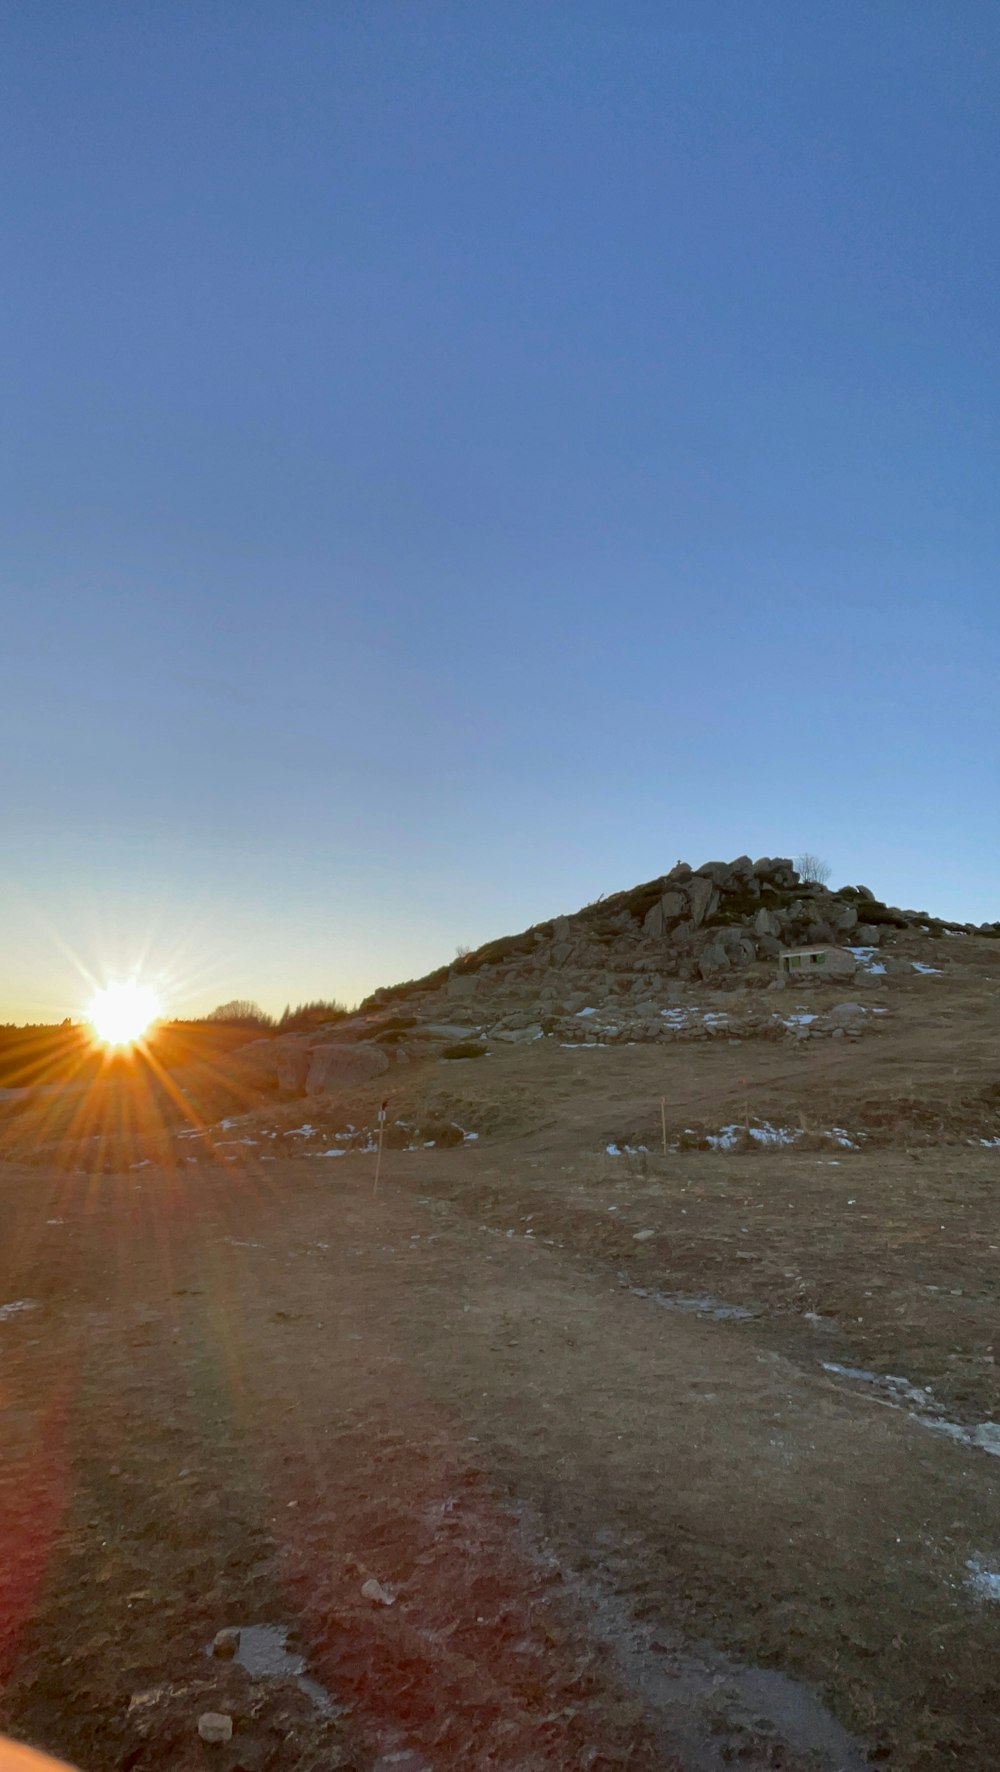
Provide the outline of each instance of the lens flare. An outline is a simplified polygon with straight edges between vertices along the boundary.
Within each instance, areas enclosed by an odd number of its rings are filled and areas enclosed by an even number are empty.
[[[153,988],[136,980],[110,983],[96,993],[88,1008],[88,1018],[98,1038],[111,1048],[129,1046],[140,1039],[163,1011],[160,999]]]

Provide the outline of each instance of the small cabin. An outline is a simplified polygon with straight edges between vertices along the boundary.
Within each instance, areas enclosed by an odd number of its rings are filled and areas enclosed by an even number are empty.
[[[779,982],[801,984],[813,979],[817,982],[841,979],[852,976],[858,965],[853,954],[845,948],[832,944],[782,950],[777,959]]]

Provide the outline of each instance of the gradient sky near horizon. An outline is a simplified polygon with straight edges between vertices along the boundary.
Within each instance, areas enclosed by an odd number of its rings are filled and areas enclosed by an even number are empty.
[[[0,742],[3,799],[1,1020],[77,1014],[93,981],[141,969],[187,1014],[239,994],[273,1009],[314,996],[358,997],[488,939],[690,861],[810,849],[891,901],[975,921],[1000,917],[997,671],[1000,10],[989,0],[841,0],[834,8],[786,0],[508,0],[478,7],[433,0],[141,4],[11,0],[0,23],[2,304]]]

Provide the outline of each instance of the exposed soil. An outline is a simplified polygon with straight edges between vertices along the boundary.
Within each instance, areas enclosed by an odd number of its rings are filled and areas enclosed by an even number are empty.
[[[249,1105],[236,1124],[119,1176],[11,1161],[0,1172],[0,1720],[8,1731],[91,1769],[450,1768],[771,1768],[808,1772],[882,1765],[910,1772],[989,1768],[1000,1761],[1000,1439],[995,1359],[1000,1249],[1000,1149],[982,1144],[996,1118],[996,982],[958,974],[899,987],[883,1034],[858,1044],[564,1050],[549,1042],[471,1063],[414,1065],[393,1080],[392,1116],[456,1119],[478,1142],[386,1154],[377,1192],[373,1154],[326,1158],[334,1126],[372,1121],[378,1089],[320,1107]],[[794,1147],[660,1151],[663,1099],[671,1144],[684,1132],[764,1120],[807,1133]],[[219,1628],[274,1626],[299,1661],[271,1674],[205,1653]],[[196,1729],[206,1710],[233,1716],[233,1741],[206,1747]],[[829,1142],[837,1125],[859,1149]]]

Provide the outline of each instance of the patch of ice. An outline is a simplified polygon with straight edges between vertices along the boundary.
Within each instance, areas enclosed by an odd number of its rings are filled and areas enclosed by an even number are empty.
[[[130,1170],[137,1170],[147,1166],[151,1166],[151,1159],[143,1159],[129,1165]]]
[[[298,1128],[288,1130],[284,1136],[299,1136],[306,1137],[313,1136],[317,1129],[313,1127],[310,1123],[306,1123]],[[223,1126],[228,1125],[224,1121]]]
[[[942,975],[942,969],[932,967],[928,964],[918,961],[913,961],[912,964],[914,970],[923,975]]]
[[[592,1016],[598,1013],[596,1007],[586,1007],[577,1012],[578,1018],[583,1018]]]
[[[966,1567],[970,1572],[967,1584],[980,1598],[994,1602],[1000,1602],[1000,1569],[996,1565],[990,1566],[981,1557],[977,1556],[967,1560]]]
[[[608,1155],[615,1157],[624,1155],[629,1156],[647,1153],[648,1147],[641,1145],[634,1146],[627,1144],[609,1143],[606,1148]]]
[[[37,1301],[29,1299],[22,1299],[0,1306],[0,1321],[6,1321],[23,1312],[36,1308]]]
[[[934,1396],[930,1387],[920,1388],[911,1384],[906,1378],[895,1375],[879,1375],[866,1369],[849,1367],[833,1362],[821,1362],[822,1368],[834,1376],[874,1386],[881,1393],[883,1401],[890,1407],[906,1408],[911,1420],[928,1430],[943,1435],[957,1443],[1000,1457],[1000,1423],[988,1421],[969,1427],[943,1418],[943,1406]]]
[[[737,1148],[742,1138],[748,1132],[751,1139],[755,1142],[766,1147],[786,1146],[793,1145],[800,1134],[789,1128],[775,1128],[769,1123],[765,1122],[760,1125],[747,1127],[741,1123],[722,1127],[718,1135],[707,1135],[706,1141],[712,1148],[729,1150]]]
[[[785,1018],[784,1025],[790,1028],[796,1026],[805,1026],[812,1023],[817,1019],[816,1015],[812,1013],[801,1012],[795,1013]]]

